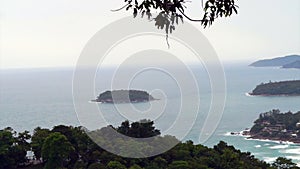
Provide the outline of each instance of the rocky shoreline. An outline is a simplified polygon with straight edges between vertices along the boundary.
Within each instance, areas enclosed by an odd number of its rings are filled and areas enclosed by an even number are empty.
[[[300,96],[300,94],[261,94],[247,93],[247,95],[254,96],[263,96],[268,97],[271,96],[269,97],[274,96],[286,97],[293,96]]]
[[[258,119],[254,120],[254,125],[250,128],[248,128],[240,132],[232,132],[229,134],[234,135],[238,135],[246,137],[249,139],[265,140],[278,141],[279,143],[288,142],[294,143],[296,144],[300,144],[300,111],[299,111],[295,113],[290,112],[282,113],[277,109],[273,109],[273,110],[263,113],[260,114]]]
[[[230,132],[230,135],[233,136],[237,136],[244,137],[248,140],[252,140],[265,141],[276,142],[280,144],[295,144],[300,146],[300,140],[295,138],[289,139],[291,138],[286,138],[270,137],[264,137],[255,135],[251,135],[250,133],[250,129],[246,128],[248,129],[243,130],[239,132]]]
[[[273,138],[267,137],[253,136],[249,135],[251,136],[247,137],[247,139],[253,139],[265,141],[267,140],[268,141],[275,141],[281,143],[291,143],[299,145],[298,144],[300,145],[300,140],[298,139],[291,139],[279,138],[275,138],[271,137]]]

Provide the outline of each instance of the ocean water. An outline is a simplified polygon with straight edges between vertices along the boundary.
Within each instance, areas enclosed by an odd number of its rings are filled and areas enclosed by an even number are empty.
[[[84,125],[92,130],[108,124],[97,121],[97,114],[91,115],[87,113],[84,119],[77,115],[74,107],[72,90],[73,68],[50,68],[48,69],[25,69],[1,70],[0,75],[0,129],[9,126],[18,131],[22,131],[27,130],[31,131],[38,126],[50,128],[57,124],[74,125]],[[295,163],[300,163],[300,146],[293,144],[282,144],[270,141],[248,140],[246,138],[237,136],[231,136],[227,133],[234,131],[236,132],[252,126],[254,120],[258,118],[259,114],[274,109],[279,109],[283,112],[290,111],[300,111],[300,97],[296,96],[290,97],[273,97],[247,96],[246,93],[251,91],[258,84],[263,82],[300,79],[300,70],[290,69],[268,68],[257,68],[249,67],[245,64],[232,64],[230,65],[224,65],[226,80],[226,100],[222,118],[217,128],[210,138],[202,144],[204,144],[211,147],[222,140],[244,151],[249,151],[257,157],[270,162],[280,156],[284,156],[292,159]],[[160,100],[149,103],[139,103],[132,106],[139,112],[149,112],[140,115],[138,118],[145,117],[151,118],[150,114],[154,113],[153,117],[157,128],[161,130],[164,134],[171,134],[177,136],[187,134],[182,140],[192,140],[196,143],[199,143],[199,136],[206,116],[209,110],[212,97],[210,87],[209,76],[201,65],[194,65],[190,67],[198,85],[197,90],[184,88],[171,76],[160,71],[148,71],[136,76],[130,83],[130,88],[140,89],[152,91],[153,96],[160,99]],[[97,94],[111,88],[110,80],[113,76],[114,68],[100,69],[95,76],[95,94],[88,99],[83,99],[84,104],[93,106],[97,105],[108,123],[117,126],[122,121],[131,115],[129,111],[128,105],[124,104],[116,107],[112,104],[103,104],[91,103],[88,101],[95,98]],[[188,103],[194,103],[196,96],[200,96],[198,115],[194,118],[193,105],[186,105],[180,111],[183,95],[187,98]],[[178,113],[183,113],[186,118],[176,131],[167,131],[176,120]],[[192,128],[186,133],[185,124],[191,123],[191,120],[195,122]],[[155,106],[160,106],[165,105],[164,109],[155,109]],[[161,114],[155,114],[154,109]],[[123,110],[123,114],[117,111]],[[118,88],[123,87],[120,84]]]

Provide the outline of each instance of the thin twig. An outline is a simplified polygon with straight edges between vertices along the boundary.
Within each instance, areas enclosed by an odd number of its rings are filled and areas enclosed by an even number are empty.
[[[168,49],[170,49],[170,45],[168,39],[168,34],[166,34],[166,40],[168,47]]]
[[[119,11],[123,9],[129,5],[130,4],[126,4],[126,5],[118,9],[112,10],[110,11],[114,12]]]
[[[184,17],[191,21],[197,22],[201,22],[204,20],[193,19],[187,16],[183,11],[179,9],[179,10]]]

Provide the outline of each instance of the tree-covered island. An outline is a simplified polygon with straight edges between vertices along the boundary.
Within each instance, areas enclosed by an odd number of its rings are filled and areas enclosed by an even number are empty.
[[[255,89],[250,93],[248,94],[252,95],[271,96],[281,95],[290,96],[296,96],[300,95],[300,80],[295,80],[291,81],[284,81],[276,82],[262,83],[259,85],[257,85]]]
[[[250,134],[250,138],[259,139],[264,139],[280,141],[287,141],[296,143],[300,143],[300,110],[296,113],[288,112],[284,113],[280,113],[280,111],[278,110],[271,110],[271,111],[260,114],[259,118],[255,121],[253,127],[251,128],[249,133],[244,133],[246,134]]]
[[[154,100],[157,100],[147,92],[146,91],[134,90],[115,90],[111,91],[106,91],[100,94],[97,98],[97,99],[91,101],[97,102],[106,103],[133,103],[146,102]]]

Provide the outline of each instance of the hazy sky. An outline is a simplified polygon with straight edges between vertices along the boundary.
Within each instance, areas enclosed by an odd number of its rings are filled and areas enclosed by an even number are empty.
[[[124,0],[114,0],[110,1],[98,0],[91,0],[87,1],[77,0],[51,0],[46,1],[36,0],[0,0],[0,68],[46,67],[61,66],[74,66],[81,51],[88,40],[98,31],[106,25],[124,16],[132,14],[124,11],[118,12],[111,12],[110,9],[115,9],[123,5]],[[214,23],[213,26],[204,30],[199,23],[193,24],[203,32],[214,47],[222,61],[252,61],[262,58],[267,58],[291,54],[300,54],[300,0],[238,0],[237,2],[240,7],[239,14],[228,19],[221,19]],[[201,10],[199,10],[201,0],[194,0],[188,7],[187,13],[194,18],[198,18],[202,16]]]

